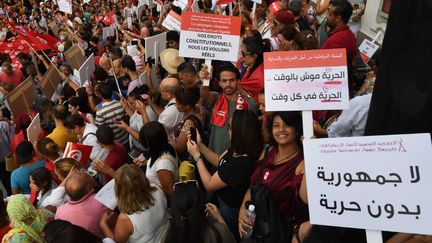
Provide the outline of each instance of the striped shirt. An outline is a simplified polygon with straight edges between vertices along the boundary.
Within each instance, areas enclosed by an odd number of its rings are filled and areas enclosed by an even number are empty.
[[[106,124],[110,126],[113,130],[115,137],[115,143],[126,144],[128,143],[128,134],[125,130],[121,129],[116,126],[117,121],[121,121],[126,114],[126,113],[119,101],[113,100],[108,102],[104,102],[101,107],[97,110],[96,115],[96,121],[95,121],[97,125]]]

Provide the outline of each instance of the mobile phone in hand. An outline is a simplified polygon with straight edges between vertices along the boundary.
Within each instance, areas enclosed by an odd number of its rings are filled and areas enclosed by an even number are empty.
[[[190,128],[190,137],[191,141],[197,142],[197,133],[196,128]]]
[[[133,159],[137,159],[141,154],[141,153],[135,150],[132,150],[129,154],[129,156]]]

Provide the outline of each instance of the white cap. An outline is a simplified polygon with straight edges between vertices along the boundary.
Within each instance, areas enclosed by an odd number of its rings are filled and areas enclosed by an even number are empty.
[[[248,209],[249,211],[254,212],[255,208],[255,206],[251,204],[252,205],[249,205]]]

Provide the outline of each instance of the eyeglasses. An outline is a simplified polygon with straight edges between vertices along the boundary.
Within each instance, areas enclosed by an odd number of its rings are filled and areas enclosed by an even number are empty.
[[[180,181],[174,184],[173,186],[174,190],[175,190],[177,186],[181,185],[194,184],[197,186],[195,187],[199,187],[198,182],[197,180],[187,180],[183,181]]]
[[[253,54],[251,52],[243,51],[241,53],[243,57],[248,56]]]

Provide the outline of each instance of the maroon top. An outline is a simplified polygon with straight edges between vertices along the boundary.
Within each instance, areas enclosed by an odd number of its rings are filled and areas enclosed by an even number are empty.
[[[125,148],[122,144],[115,144],[115,146],[111,151],[110,149],[109,153],[104,162],[108,165],[114,170],[118,169],[123,165],[127,163],[127,152]],[[108,182],[111,178],[112,177],[106,176],[105,177],[105,182]]]
[[[290,225],[292,227],[301,223],[309,220],[308,207],[301,199],[299,193],[303,175],[295,175],[295,171],[297,167],[303,160],[303,151],[302,151],[289,161],[281,164],[276,165],[273,163],[278,150],[276,147],[272,147],[268,153],[267,159],[260,160],[255,163],[255,170],[251,177],[252,186],[261,180],[258,180],[261,165],[264,160],[266,164],[262,174],[262,181],[264,185],[267,185],[280,173],[290,170],[284,178],[280,178],[278,182],[274,183],[270,189],[274,201],[277,205],[281,218],[285,220],[294,216],[294,220]]]
[[[325,49],[344,48],[346,49],[348,62],[348,66],[351,66],[355,56],[357,53],[356,38],[353,33],[349,28],[348,26],[343,26],[343,27],[336,29],[329,33],[329,36],[325,43],[322,45],[321,49]]]

